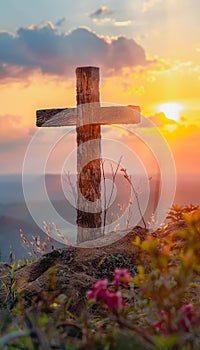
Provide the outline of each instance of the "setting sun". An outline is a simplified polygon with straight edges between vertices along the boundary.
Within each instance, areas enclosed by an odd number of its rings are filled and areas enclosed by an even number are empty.
[[[180,120],[180,113],[183,109],[183,105],[179,103],[175,102],[168,102],[159,105],[158,110],[159,112],[163,112],[165,114],[167,118],[172,119],[177,122]]]

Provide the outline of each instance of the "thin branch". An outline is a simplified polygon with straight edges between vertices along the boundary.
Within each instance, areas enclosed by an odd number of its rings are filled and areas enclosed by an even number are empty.
[[[140,216],[141,216],[141,219],[144,225],[144,228],[147,229],[147,226],[142,213],[139,200],[137,191],[136,191],[134,186],[131,180],[131,175],[128,174],[126,169],[124,168],[121,169],[121,170],[124,174],[124,178],[128,181],[134,193],[136,200]]]
[[[104,209],[103,214],[104,212],[103,216],[104,214],[103,221],[103,237],[105,233],[106,219],[106,209],[107,205],[106,196],[106,183],[105,172],[104,165],[105,161],[104,160],[103,162],[101,158],[101,164],[103,178],[104,194]]]
[[[52,223],[53,227],[56,232],[57,236],[61,239],[62,239],[63,243],[67,246],[69,246],[67,247],[71,246],[70,242],[68,241],[58,228],[55,223]]]
[[[111,165],[110,163],[112,174],[112,186],[110,196],[107,204],[106,195],[106,185],[105,176],[104,163],[106,162],[101,162],[102,166],[102,170],[104,185],[104,210],[103,227],[103,235],[105,234],[105,230],[107,215],[108,211],[111,201],[113,195],[115,182],[117,173],[119,169],[123,156],[121,156],[117,164],[115,171],[114,170],[111,162]]]
[[[132,216],[131,205],[132,207],[132,200],[130,200],[129,203],[128,211],[127,216],[126,228],[128,229],[130,227],[130,223]]]
[[[10,341],[16,338],[22,337],[26,337],[30,335],[30,332],[28,331],[17,331],[7,334],[1,338],[0,339],[0,348],[4,348],[2,347],[4,346]]]
[[[29,315],[25,315],[24,320],[27,327],[30,331],[29,333],[31,338],[34,349],[35,350],[39,350],[41,345],[41,348],[44,350],[49,350],[49,345],[47,341],[39,328],[37,324],[37,317],[34,313],[33,315],[33,320],[32,322],[28,316]]]
[[[110,197],[108,203],[108,208],[109,208],[111,201],[114,189],[115,182],[117,173],[119,169],[123,156],[121,156],[117,164],[117,166],[114,172],[113,167],[111,163],[112,177],[112,187]]]
[[[130,178],[130,182],[129,182],[133,190],[137,203],[138,208],[142,221],[144,225],[145,230],[147,227],[146,228],[146,223],[143,216],[141,209],[139,200],[138,195],[138,194],[135,189],[133,185],[131,179],[131,175]]]
[[[138,336],[145,340],[149,345],[153,346],[155,345],[151,337],[143,330],[124,319],[119,316],[117,316],[116,320],[120,326],[124,327],[130,330],[135,332]]]
[[[58,328],[63,327],[74,327],[80,330],[82,329],[82,327],[74,322],[70,321],[62,321],[64,322],[60,322],[56,327]]]
[[[71,188],[71,194],[73,195],[75,202],[76,207],[77,205],[77,194],[74,188],[74,185],[71,180],[70,176],[70,172],[68,170],[68,173],[64,172],[66,177],[66,180],[65,180],[67,183],[67,180]]]

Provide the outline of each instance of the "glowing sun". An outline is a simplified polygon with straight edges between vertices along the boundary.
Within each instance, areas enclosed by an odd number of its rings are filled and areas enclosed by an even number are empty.
[[[172,119],[177,122],[180,120],[180,113],[183,109],[183,108],[182,104],[175,102],[168,102],[159,105],[158,110],[160,112],[164,112],[164,113],[168,119]]]

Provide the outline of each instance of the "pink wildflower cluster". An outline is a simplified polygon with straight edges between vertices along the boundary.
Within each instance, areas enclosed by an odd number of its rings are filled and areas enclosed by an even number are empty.
[[[185,332],[189,332],[191,328],[195,323],[197,319],[197,316],[195,308],[193,304],[191,303],[189,303],[182,306],[179,311],[179,324],[181,325]],[[160,315],[159,313],[160,319],[154,323],[154,326],[158,329],[160,330],[164,324],[165,326],[168,319],[167,314],[167,312],[163,310],[161,310]]]
[[[112,283],[115,288],[114,289],[109,288],[109,284],[108,279],[104,278],[99,280],[94,283],[93,288],[93,289],[88,291],[87,294],[87,298],[90,299],[95,300],[96,302],[100,301],[104,302],[106,307],[111,310],[118,309],[123,306],[126,306],[127,304],[123,299],[122,292],[118,290],[119,285],[122,284],[126,289],[128,286],[129,281],[130,283],[131,277],[130,272],[128,269],[124,268],[117,268],[114,272],[114,277]]]
[[[166,322],[167,318],[167,314],[166,311],[162,310],[159,312],[159,320],[154,323],[154,327],[158,329],[161,329],[162,325]]]
[[[193,304],[192,303],[188,303],[188,304],[183,305],[180,310],[181,314],[180,322],[183,328],[186,332],[189,332],[192,325],[194,325],[197,319],[197,315]]]
[[[126,288],[128,287],[128,284],[131,280],[131,275],[129,270],[125,268],[116,268],[114,272],[113,286],[117,287],[121,284],[120,283]]]

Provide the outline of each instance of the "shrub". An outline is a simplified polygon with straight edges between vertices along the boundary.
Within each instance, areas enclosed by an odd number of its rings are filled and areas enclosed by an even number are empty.
[[[88,308],[78,319],[69,312],[70,301],[66,295],[61,294],[51,298],[46,294],[40,296],[40,305],[44,297],[44,303],[49,302],[49,310],[45,311],[38,308],[37,300],[28,311],[21,300],[13,311],[18,315],[7,329],[7,335],[0,339],[0,348],[5,349],[70,349],[119,350],[123,349],[154,350],[192,350],[200,348],[200,331],[199,288],[200,256],[200,209],[181,215],[188,227],[184,230],[178,231],[163,238],[153,237],[149,234],[145,241],[141,241],[139,235],[132,244],[137,253],[137,269],[132,276],[130,269],[126,267],[119,267],[115,269],[111,280],[104,276],[97,280],[86,294],[88,301]]]

